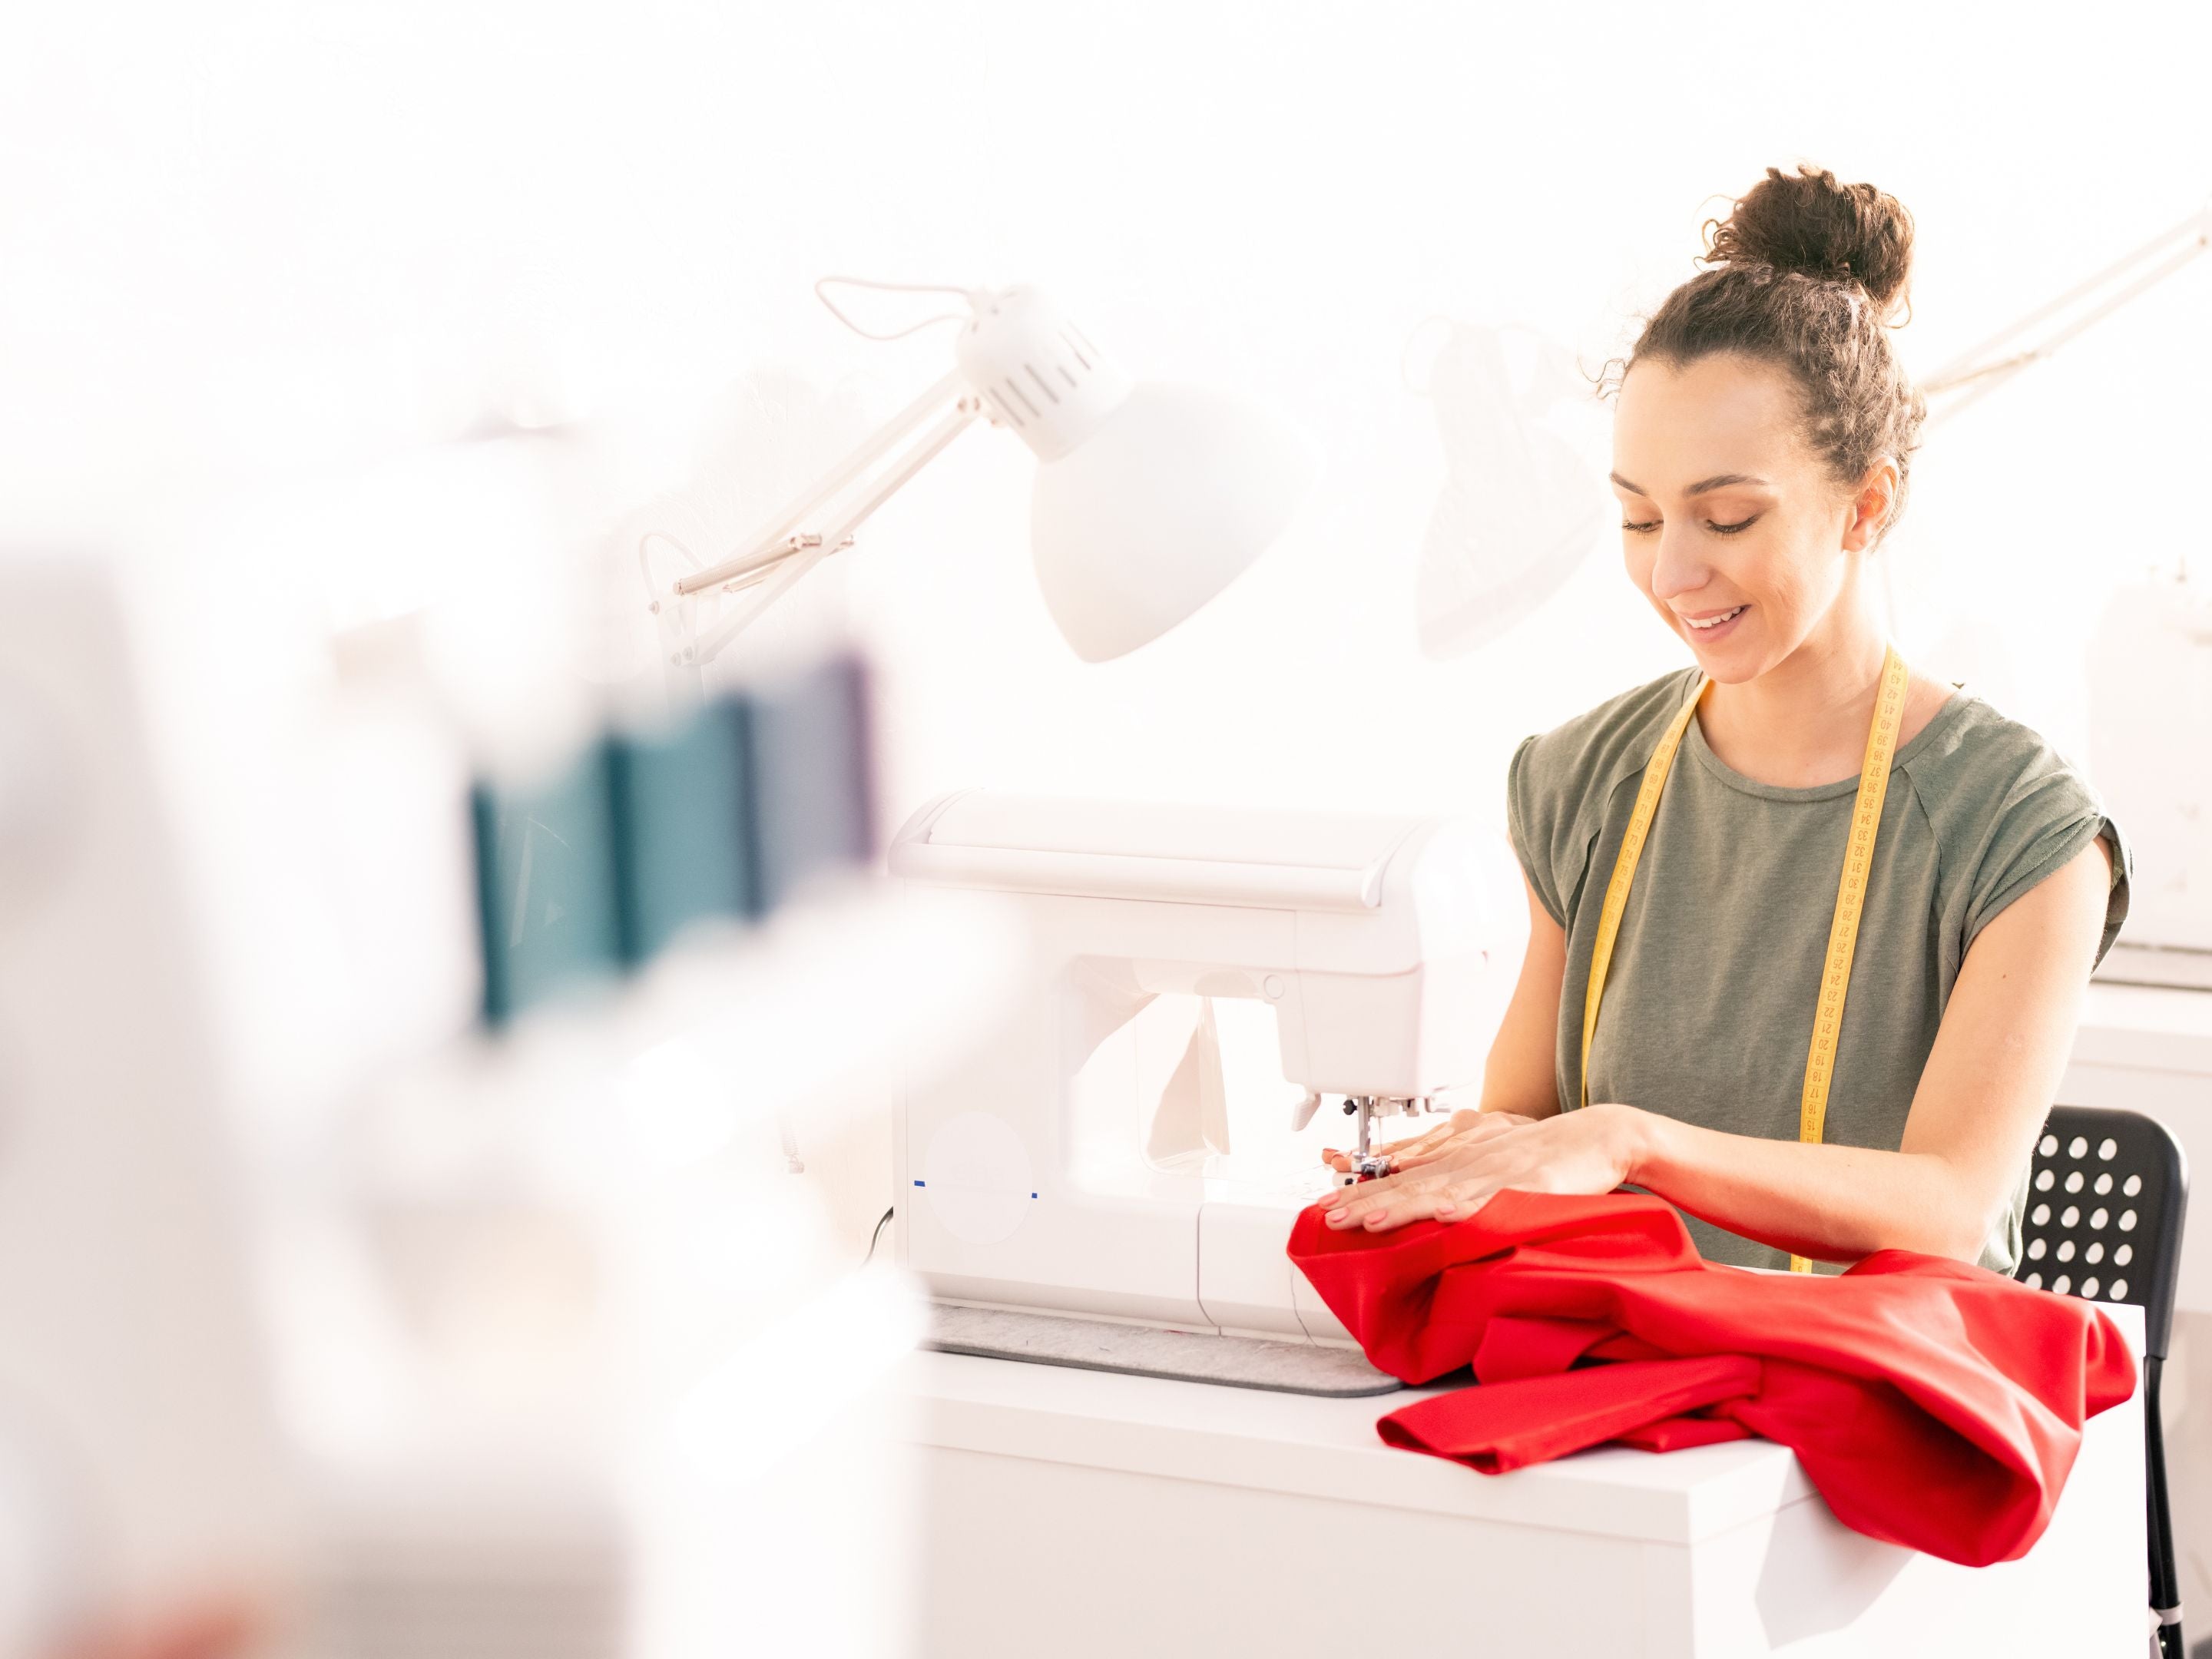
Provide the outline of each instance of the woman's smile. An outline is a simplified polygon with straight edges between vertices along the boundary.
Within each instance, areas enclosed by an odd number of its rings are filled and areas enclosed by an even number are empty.
[[[1747,603],[1723,611],[1716,612],[1703,620],[1683,615],[1680,618],[1688,635],[1701,646],[1717,642],[1732,632],[1741,619],[1751,607]]]

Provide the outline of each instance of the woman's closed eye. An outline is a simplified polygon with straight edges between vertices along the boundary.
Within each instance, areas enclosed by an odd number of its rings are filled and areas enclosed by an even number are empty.
[[[1705,526],[1710,532],[1724,536],[1741,533],[1756,522],[1759,515],[1754,514],[1742,520],[1729,524],[1707,520]],[[1624,520],[1620,526],[1624,531],[1638,534],[1650,534],[1660,529],[1662,521],[1658,520],[1643,521]]]

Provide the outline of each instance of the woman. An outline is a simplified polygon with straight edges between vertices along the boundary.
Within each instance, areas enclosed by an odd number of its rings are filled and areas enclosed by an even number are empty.
[[[1912,227],[1901,205],[1869,185],[1771,169],[1713,233],[1706,269],[1677,289],[1646,325],[1618,382],[1613,471],[1629,574],[1696,661],[1521,744],[1508,769],[1509,830],[1526,878],[1532,933],[1518,983],[1489,1057],[1480,1109],[1395,1149],[1392,1173],[1330,1195],[1328,1224],[1376,1229],[1468,1217],[1500,1188],[1595,1194],[1630,1183],[1674,1202],[1707,1258],[1758,1267],[1846,1263],[1887,1247],[1956,1257],[2008,1273],[2017,1264],[2031,1152],[2069,1054],[2086,980],[2125,916],[2130,854],[2088,784],[2033,732],[1961,689],[1910,672],[1888,649],[1874,607],[1869,557],[1901,507],[1923,405],[1894,359],[1887,331],[1907,285]],[[1874,836],[1849,955],[1832,969],[1845,860],[1855,819]],[[1631,820],[1656,771],[1657,796],[1613,928],[1601,928]],[[1814,1063],[1824,977],[1844,994],[1827,1062]],[[1613,938],[1583,1065],[1590,976],[1602,930]],[[1680,731],[1670,766],[1656,759],[1672,726]]]

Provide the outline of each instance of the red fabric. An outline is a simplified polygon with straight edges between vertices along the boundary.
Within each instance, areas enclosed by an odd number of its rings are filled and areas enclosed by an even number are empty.
[[[1498,1473],[1609,1441],[1661,1450],[1756,1434],[1791,1447],[1838,1517],[1862,1533],[1971,1565],[2019,1558],[2040,1537],[2075,1455],[2084,1420],[2133,1394],[2136,1366],[2112,1322],[2085,1302],[2028,1288],[1983,1268],[1907,1251],[1878,1252],[1838,1276],[1764,1274],[1704,1261],[1671,1206],[1645,1194],[1571,1197],[1506,1191],[1464,1222],[1421,1222],[1382,1233],[1328,1228],[1313,1207],[1297,1218],[1289,1255],[1378,1368],[1417,1385],[1469,1364],[1480,1386],[1460,1389],[1390,1413],[1376,1426],[1387,1442]]]

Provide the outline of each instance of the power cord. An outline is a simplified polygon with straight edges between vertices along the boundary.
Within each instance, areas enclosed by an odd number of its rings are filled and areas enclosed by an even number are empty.
[[[833,314],[855,333],[874,341],[894,341],[941,320],[963,321],[981,308],[981,302],[989,297],[988,290],[946,285],[890,283],[845,276],[830,276],[818,279],[814,286],[817,296]],[[895,333],[883,334],[864,329],[836,304],[823,289],[831,283],[898,292],[955,294],[968,301],[970,309],[968,313],[945,313],[927,317]]]
[[[863,1262],[864,1267],[872,1261],[884,1227],[891,1221],[895,1213],[895,1206],[886,1209],[872,1234],[870,1244]]]

